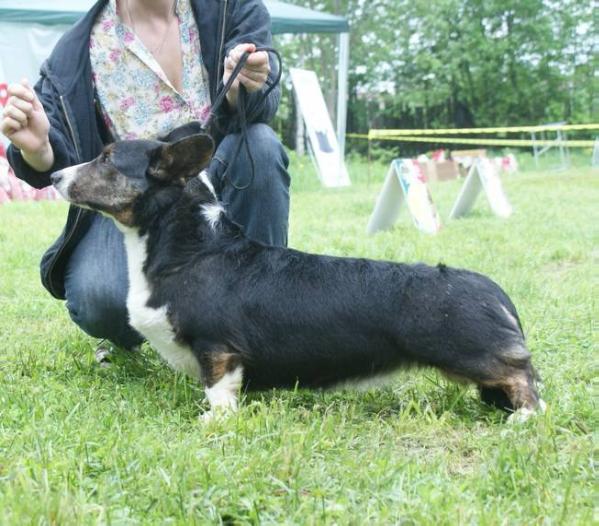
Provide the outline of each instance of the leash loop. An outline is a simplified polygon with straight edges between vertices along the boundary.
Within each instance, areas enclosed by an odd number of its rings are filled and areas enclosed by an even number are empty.
[[[244,85],[240,84],[237,105],[237,109],[239,121],[239,136],[233,150],[233,154],[226,169],[222,176],[222,181],[228,178],[230,184],[238,191],[248,189],[254,181],[256,168],[254,159],[252,155],[248,135],[248,125],[256,116],[258,112],[255,108],[253,112],[248,113],[248,94]],[[225,101],[225,98],[249,58],[250,53],[245,51],[227,81],[217,95],[212,106],[211,112],[206,124],[207,128],[212,125],[216,113]],[[250,162],[250,177],[247,183],[239,186],[234,183],[232,179],[228,177],[230,169],[237,159],[244,145]],[[258,47],[254,52],[263,52],[272,53],[277,58],[278,64],[278,70],[277,75],[273,81],[266,80],[267,88],[261,96],[262,101],[266,100],[267,98],[280,82],[282,75],[282,59],[280,53],[272,47]]]

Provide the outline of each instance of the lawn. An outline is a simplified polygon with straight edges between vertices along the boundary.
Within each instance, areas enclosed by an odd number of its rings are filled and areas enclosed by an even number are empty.
[[[356,524],[589,524],[598,519],[595,448],[598,416],[592,388],[597,386],[597,316],[599,245],[599,173],[583,166],[563,172],[526,170],[503,179],[516,213],[507,221],[494,218],[482,197],[469,217],[449,224],[446,220],[460,183],[442,183],[431,187],[445,226],[437,237],[418,233],[404,211],[394,230],[367,238],[365,227],[386,167],[374,163],[368,183],[366,163],[351,164],[354,187],[338,190],[320,190],[308,162],[294,161],[290,245],[307,251],[402,261],[442,262],[483,272],[503,286],[519,309],[534,363],[543,378],[542,395],[548,405],[547,413],[520,425],[508,424],[504,415],[481,404],[473,388],[457,386],[430,370],[401,373],[385,388],[363,392],[329,392],[279,391],[248,395],[238,415],[206,425],[197,416],[206,409],[201,386],[167,368],[149,347],[138,355],[119,355],[114,366],[105,370],[94,363],[95,340],[84,335],[70,321],[62,303],[52,299],[39,284],[38,259],[63,226],[65,203],[12,203],[0,209],[0,524]]]

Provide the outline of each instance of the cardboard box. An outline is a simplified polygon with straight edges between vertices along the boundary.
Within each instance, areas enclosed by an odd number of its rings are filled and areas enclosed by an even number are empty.
[[[472,149],[470,150],[457,150],[451,151],[451,156],[453,159],[466,158],[478,158],[487,157],[487,149]]]
[[[427,181],[446,181],[456,179],[460,176],[459,166],[457,162],[452,160],[448,160],[437,162],[431,161],[420,163],[420,165],[426,177]]]
[[[446,181],[450,180],[457,179],[460,174],[459,169],[458,163],[453,160],[448,160],[436,163],[435,164],[437,181]]]

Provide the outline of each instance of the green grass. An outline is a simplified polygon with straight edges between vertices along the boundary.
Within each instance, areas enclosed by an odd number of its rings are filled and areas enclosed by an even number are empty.
[[[547,413],[519,426],[507,424],[503,415],[480,404],[473,389],[453,385],[432,371],[403,373],[387,388],[365,392],[272,392],[248,396],[238,415],[207,425],[197,419],[205,407],[201,386],[169,370],[148,347],[140,356],[121,356],[110,370],[97,367],[92,356],[96,341],[82,334],[70,321],[61,302],[53,301],[38,282],[38,259],[62,227],[66,206],[62,203],[12,203],[0,209],[0,525],[43,524],[450,524],[589,524],[597,520],[596,447],[597,316],[599,245],[599,174],[586,167],[558,173],[529,171],[504,178],[516,214],[506,222],[492,216],[482,196],[470,217],[450,223],[434,238],[415,231],[405,210],[394,230],[367,238],[364,230],[386,166],[374,164],[367,184],[367,165],[355,162],[350,169],[357,184],[345,190],[321,190],[307,161],[295,161],[290,245],[307,251],[405,261],[442,262],[487,273],[507,290],[519,309],[535,364],[543,378]],[[460,183],[452,182],[431,187],[442,218],[446,219]]]

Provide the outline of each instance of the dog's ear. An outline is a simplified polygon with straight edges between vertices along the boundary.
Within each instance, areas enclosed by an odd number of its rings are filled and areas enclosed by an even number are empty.
[[[214,149],[214,142],[208,134],[202,133],[188,136],[171,143],[164,144],[152,152],[148,172],[152,177],[165,181],[179,181],[182,185],[189,179],[198,175],[210,162]]]
[[[206,131],[203,126],[199,121],[193,121],[178,127],[172,130],[167,134],[158,137],[158,140],[162,142],[173,143],[182,139],[193,135],[205,133]]]

